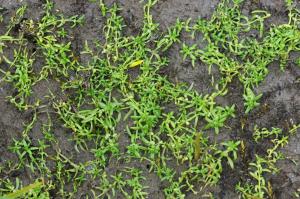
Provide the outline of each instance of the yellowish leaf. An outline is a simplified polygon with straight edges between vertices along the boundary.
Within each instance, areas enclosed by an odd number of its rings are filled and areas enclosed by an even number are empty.
[[[143,60],[139,60],[135,61],[130,64],[130,68],[131,68],[141,65],[143,62]]]

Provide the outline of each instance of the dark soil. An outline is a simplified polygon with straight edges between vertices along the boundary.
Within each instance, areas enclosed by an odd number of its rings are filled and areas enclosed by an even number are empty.
[[[249,159],[254,158],[254,153],[258,153],[264,149],[264,145],[255,145],[250,141],[251,133],[255,125],[268,128],[277,127],[286,130],[293,124],[300,123],[300,68],[294,65],[292,61],[297,58],[296,54],[291,56],[291,60],[283,73],[279,68],[279,63],[275,62],[269,65],[270,73],[264,81],[256,90],[263,95],[260,107],[251,112],[247,117],[243,114],[244,110],[242,96],[242,86],[238,80],[233,81],[229,86],[229,92],[225,97],[217,99],[220,104],[236,104],[237,110],[236,118],[228,120],[226,125],[231,128],[222,128],[219,135],[211,138],[216,140],[241,139],[246,142],[246,152]],[[83,26],[75,28],[71,33],[73,40],[73,50],[79,55],[85,40],[91,41],[95,39],[101,39],[104,21],[96,5],[86,0],[54,0],[56,12],[63,13],[68,16],[75,15],[85,15],[85,22]],[[29,111],[20,112],[6,100],[6,96],[12,94],[10,86],[0,84],[0,165],[6,165],[8,160],[17,161],[17,156],[8,150],[14,139],[20,138],[23,128],[23,123],[27,123],[31,120],[33,113]],[[161,0],[152,11],[154,18],[160,25],[162,31],[175,22],[177,18],[186,19],[190,18],[195,19],[199,17],[209,18],[219,1],[215,0]],[[300,131],[292,137],[283,151],[287,159],[279,162],[278,166],[281,170],[277,176],[270,176],[276,198],[281,199],[289,199],[294,197],[293,193],[300,188]],[[160,71],[162,75],[166,75],[171,82],[185,82],[189,84],[193,84],[195,89],[200,93],[210,93],[212,89],[206,66],[199,61],[194,68],[189,64],[185,63],[179,55],[179,46],[174,45],[167,53],[171,61],[168,67]],[[234,170],[224,166],[223,176],[218,186],[210,189],[216,198],[238,198],[235,188],[236,183],[242,179],[247,181],[247,163],[239,162]],[[248,13],[256,9],[263,9],[269,11],[272,15],[265,27],[267,28],[272,24],[280,24],[286,22],[288,18],[284,5],[284,0],[262,0],[254,1],[246,0],[243,9],[243,13]],[[74,162],[84,162],[92,159],[92,155],[87,152],[76,153],[73,142],[69,140],[71,132],[63,127],[57,116],[53,113],[54,132],[59,142],[58,146],[62,153],[72,158]],[[115,1],[109,0],[107,4],[117,2],[122,9],[120,14],[125,18],[128,34],[135,34],[141,26],[143,10],[139,0],[119,0]],[[43,0],[25,0],[21,2],[16,0],[0,0],[0,6],[4,8],[3,12],[5,16],[4,24],[20,5],[27,4],[28,8],[27,17],[38,20],[41,15]],[[144,184],[148,187],[149,198],[154,199],[164,198],[163,189],[165,185],[161,182],[155,173],[149,173],[146,164],[138,162],[131,162],[129,166],[141,168],[146,179]],[[42,98],[46,103],[48,99],[41,97],[48,94],[48,88],[56,95],[63,97],[60,91],[59,85],[53,78],[34,86],[34,98]],[[35,175],[24,169],[10,174],[0,173],[0,178],[20,178],[25,184],[31,182]],[[42,123],[47,121],[47,116],[42,110],[38,115],[38,121],[30,134],[33,142],[42,136],[39,130]],[[108,174],[129,165],[125,163],[111,161],[107,168]],[[89,193],[89,185],[96,183],[89,179],[79,190],[76,199]],[[129,141],[125,138],[120,140],[121,148],[127,145]],[[186,198],[201,198],[201,196],[187,193]],[[246,120],[246,126],[242,130],[241,125],[241,119]],[[184,34],[181,38],[188,43],[189,39]],[[0,26],[0,34],[5,30],[5,26]],[[87,61],[84,56],[80,56],[82,62]],[[180,170],[175,162],[172,167]],[[217,70],[212,71],[218,77]],[[58,198],[53,193],[52,198]],[[6,68],[5,64],[0,66]],[[47,109],[51,111],[50,105]]]

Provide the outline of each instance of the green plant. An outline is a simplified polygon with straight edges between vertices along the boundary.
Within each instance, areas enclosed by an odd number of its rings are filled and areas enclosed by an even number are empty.
[[[230,141],[226,142],[220,144],[225,147],[226,147],[226,149],[222,151],[217,151],[216,154],[218,154],[220,158],[220,159],[224,158],[228,161],[227,162],[232,169],[234,169],[234,162],[237,158],[237,156],[238,146],[240,145],[240,141],[235,142],[233,141]],[[229,156],[233,155],[232,156],[232,157]]]
[[[246,88],[246,90],[243,96],[243,97],[245,101],[244,106],[245,104],[246,109],[245,113],[247,114],[248,113],[253,109],[259,105],[259,103],[257,102],[262,96],[262,94],[260,94],[256,96],[250,88]]]
[[[196,50],[197,49],[197,45],[195,44],[191,46],[187,46],[186,44],[183,44],[182,49],[180,52],[183,54],[183,58],[185,61],[187,57],[191,59],[192,65],[194,68],[195,66],[195,62],[197,58],[198,54]]]
[[[270,131],[265,128],[260,129],[255,125],[254,129],[254,133],[253,136],[255,141],[257,142],[261,139],[267,138],[275,136],[275,138],[279,138],[277,137],[282,134],[282,130],[280,128],[276,128],[272,127],[271,131]]]
[[[234,105],[230,107],[224,107],[226,108],[221,107],[211,108],[209,112],[205,115],[205,120],[209,123],[205,126],[206,130],[208,128],[213,128],[215,129],[215,133],[218,134],[219,132],[219,128],[223,127],[224,123],[229,116],[234,117]]]
[[[255,185],[247,184],[246,184],[243,188],[239,182],[236,187],[237,191],[241,192],[244,199],[245,198],[265,198],[266,194],[268,190],[266,181],[263,175],[263,174],[267,173],[271,173],[271,171],[267,166],[268,161],[261,157],[256,155],[256,160],[254,163],[250,163],[249,165],[252,171],[249,172],[250,176],[256,181]]]
[[[5,78],[5,81],[13,83],[14,88],[16,89],[18,93],[16,96],[12,96],[8,97],[11,103],[15,104],[18,109],[21,110],[26,110],[31,106],[26,103],[26,98],[27,98],[31,95],[32,91],[32,87],[34,83],[32,67],[34,60],[28,54],[27,48],[23,49],[21,47],[18,51],[14,50],[14,57],[15,57],[13,61],[11,61],[4,57],[6,62],[7,63],[8,63],[13,70],[13,72],[5,72],[1,70],[5,75],[4,80]],[[38,101],[37,104],[38,106]]]
[[[49,198],[49,194],[47,192],[41,193],[41,189],[44,185],[44,183],[43,181],[41,182],[38,181],[34,183],[26,186],[20,189],[15,191],[12,193],[2,196],[0,196],[1,199],[14,199],[19,198],[26,195],[26,198],[37,198],[37,197],[45,199],[43,198]]]
[[[255,162],[251,162],[249,165],[250,168],[249,175],[256,181],[252,183],[246,183],[243,185],[239,182],[236,186],[236,190],[240,192],[243,198],[251,198],[255,197],[260,198],[265,198],[267,194],[269,197],[273,197],[273,193],[271,184],[265,177],[267,173],[273,174],[279,171],[279,170],[275,165],[277,161],[284,158],[283,154],[277,149],[284,147],[288,142],[289,136],[282,136],[282,130],[278,128],[272,128],[272,131],[269,131],[265,128],[258,130],[256,126],[255,129],[254,138],[256,142],[260,139],[271,137],[276,137],[271,140],[271,142],[273,145],[272,147],[267,149],[265,158],[256,154],[255,157]],[[296,124],[289,132],[291,135],[298,127]]]
[[[4,35],[8,35],[15,26],[20,23],[23,18],[25,13],[27,9],[27,7],[28,6],[25,5],[21,6],[16,10],[15,15],[13,15],[10,19],[10,21],[8,25],[6,34]]]
[[[141,183],[141,180],[145,180],[145,179],[142,175],[141,177],[142,172],[138,169],[132,168],[127,168],[129,169],[125,172],[129,172],[131,176],[131,179],[126,180],[126,185],[128,185],[132,190],[131,194],[125,194],[126,198],[134,198],[132,199],[141,198],[147,198],[148,194],[148,193],[143,190],[147,188],[148,187],[144,187]]]

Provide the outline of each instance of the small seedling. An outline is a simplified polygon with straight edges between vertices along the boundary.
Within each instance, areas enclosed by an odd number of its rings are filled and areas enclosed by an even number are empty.
[[[191,46],[189,46],[185,44],[183,44],[182,49],[180,52],[183,54],[183,60],[187,60],[185,59],[188,58],[191,60],[193,68],[194,66],[195,68],[195,63],[197,59],[198,55],[197,50],[197,45],[195,44]]]
[[[260,103],[258,101],[262,96],[262,94],[260,94],[256,96],[253,91],[249,88],[247,88],[244,95],[243,96],[243,97],[245,101],[244,106],[245,104],[246,109],[245,113],[247,114],[248,113],[253,109],[259,105]]]

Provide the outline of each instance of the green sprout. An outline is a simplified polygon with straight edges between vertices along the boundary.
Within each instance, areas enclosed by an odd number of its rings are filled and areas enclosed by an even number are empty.
[[[260,104],[258,101],[262,96],[262,94],[260,94],[256,96],[253,91],[249,88],[246,88],[246,90],[244,94],[243,93],[243,97],[245,101],[244,105],[246,108],[246,109],[245,113],[247,114],[248,113]]]
[[[197,49],[197,45],[195,44],[191,46],[189,46],[185,44],[183,44],[182,49],[180,52],[183,54],[183,60],[186,60],[187,57],[191,60],[193,68],[194,66],[195,68],[195,62],[197,59],[198,54]]]

